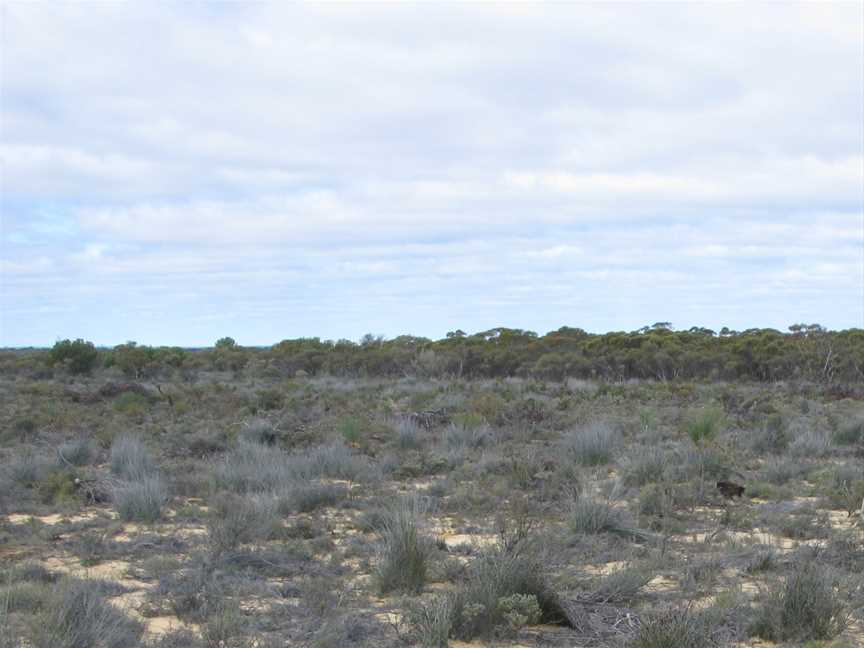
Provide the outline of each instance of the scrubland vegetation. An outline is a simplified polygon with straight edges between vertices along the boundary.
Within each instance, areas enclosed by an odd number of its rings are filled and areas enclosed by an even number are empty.
[[[142,347],[131,342],[106,351],[82,341],[60,341],[52,350],[0,351],[0,647],[120,647],[580,646],[655,648],[774,645],[837,648],[864,645],[864,331],[829,332],[812,325],[789,332],[675,332],[660,324],[638,332],[593,336],[572,328],[540,336],[504,328],[470,337],[457,331],[441,341],[366,338],[359,344],[292,339],[266,349],[241,348],[228,337],[203,350]],[[721,479],[745,486],[743,498],[725,499],[715,485]]]

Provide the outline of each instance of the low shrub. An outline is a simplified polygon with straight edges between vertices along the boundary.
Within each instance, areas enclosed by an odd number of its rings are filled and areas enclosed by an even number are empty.
[[[508,551],[501,546],[488,549],[479,555],[469,566],[465,584],[458,590],[452,601],[453,636],[467,641],[477,637],[490,637],[497,634],[509,634],[520,624],[543,622],[560,623],[567,619],[557,594],[551,587],[545,560],[540,552],[531,549],[529,539]]]
[[[766,463],[761,471],[766,481],[776,485],[783,485],[793,480],[798,479],[805,475],[809,471],[810,467],[806,464],[793,459],[783,458],[771,458]]]
[[[346,489],[342,485],[310,482],[296,482],[285,495],[280,496],[279,501],[280,512],[287,513],[297,512],[308,513],[329,506],[333,506],[344,500],[347,495]]]
[[[864,418],[849,422],[839,427],[832,436],[833,443],[840,445],[854,445],[864,441]]]
[[[829,436],[826,432],[819,430],[807,429],[795,435],[790,443],[788,453],[794,456],[804,458],[820,458],[828,455],[831,451],[831,440]]]
[[[253,497],[243,497],[229,493],[223,493],[216,497],[211,506],[207,521],[208,538],[212,554],[220,555],[237,549],[240,545],[267,539],[272,536],[279,523],[279,519],[275,499],[261,496]]]
[[[113,401],[112,406],[115,411],[134,417],[139,417],[146,413],[149,407],[150,403],[149,399],[142,394],[130,391],[122,393]]]
[[[21,455],[10,459],[4,468],[5,473],[11,481],[21,486],[29,488],[34,487],[45,478],[52,468],[51,462],[43,457],[31,452],[26,452]]]
[[[56,468],[47,474],[36,486],[39,496],[40,501],[45,504],[70,504],[76,501],[76,493],[75,476],[73,472],[59,468]]]
[[[274,425],[265,419],[253,419],[245,424],[241,429],[239,433],[238,438],[246,442],[256,443],[267,446],[275,445],[278,439],[278,433]]]
[[[67,463],[76,466],[83,466],[89,464],[92,460],[95,453],[95,449],[93,443],[88,439],[75,439],[61,444],[57,449],[61,463]]]

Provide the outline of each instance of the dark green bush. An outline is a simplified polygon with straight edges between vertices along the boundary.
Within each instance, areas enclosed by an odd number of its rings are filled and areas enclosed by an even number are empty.
[[[55,343],[48,355],[49,364],[54,365],[60,364],[73,374],[89,374],[96,366],[98,359],[98,353],[93,344],[82,339],[71,340],[66,339]]]

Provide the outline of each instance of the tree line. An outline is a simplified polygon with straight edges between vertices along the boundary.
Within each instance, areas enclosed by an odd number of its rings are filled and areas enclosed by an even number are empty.
[[[286,339],[268,348],[239,346],[230,336],[218,340],[213,347],[202,349],[145,346],[130,342],[111,348],[99,348],[83,339],[58,341],[51,349],[3,352],[0,356],[0,371],[9,372],[27,369],[87,374],[99,368],[115,368],[133,379],[161,377],[178,372],[191,379],[197,371],[245,372],[270,377],[318,376],[365,377],[419,376],[423,377],[492,378],[519,376],[551,380],[578,378],[609,381],[703,379],[770,381],[801,379],[823,383],[864,382],[864,329],[829,330],[817,324],[795,324],[785,332],[764,328],[741,331],[693,328],[676,332],[669,323],[662,322],[630,332],[589,333],[579,328],[564,327],[541,336],[532,331],[500,327],[472,334],[457,330],[438,340],[405,335],[390,339],[368,334],[358,341],[311,338]]]

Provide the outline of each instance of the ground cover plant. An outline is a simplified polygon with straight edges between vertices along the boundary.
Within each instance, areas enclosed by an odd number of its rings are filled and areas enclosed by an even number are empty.
[[[436,342],[367,340],[359,345],[292,339],[268,349],[245,349],[230,341],[205,350],[158,349],[129,344],[105,351],[80,340],[60,342],[55,350],[0,353],[0,633],[2,647],[80,646],[323,646],[532,646],[782,646],[863,646],[864,541],[861,508],[864,497],[864,385],[842,348],[854,355],[858,337],[807,328],[786,335],[763,330],[720,336],[660,329],[595,337],[569,328],[541,337],[506,329]],[[715,485],[723,480],[744,486],[743,496],[725,499]],[[817,356],[828,340],[836,346],[829,360]]]

